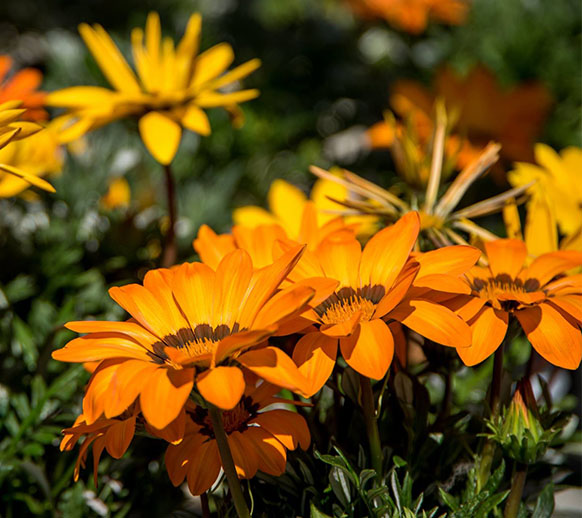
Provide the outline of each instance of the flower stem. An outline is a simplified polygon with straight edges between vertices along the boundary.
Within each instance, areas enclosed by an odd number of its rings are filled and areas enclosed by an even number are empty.
[[[202,518],[211,518],[208,493],[206,492],[205,492],[200,495],[200,497],[202,514]]]
[[[492,420],[498,415],[500,406],[500,400],[503,360],[503,355],[504,343],[502,343],[495,352],[492,379],[489,397],[490,417]],[[492,439],[487,439],[481,453],[481,461],[478,469],[477,484],[477,492],[483,488],[489,477],[496,447],[495,443]]]
[[[240,518],[250,518],[250,514],[243,494],[234,463],[223,424],[222,415],[221,411],[213,405],[208,404],[208,410],[211,420],[215,438],[217,443],[223,467],[238,516]]]
[[[527,475],[527,470],[528,468],[526,464],[516,463],[516,468],[512,480],[511,489],[504,511],[504,518],[516,518],[518,515],[520,504],[522,499],[523,491]]]
[[[383,458],[381,445],[375,409],[374,398],[370,379],[360,374],[360,381],[362,406],[368,438],[370,451],[371,455],[372,465],[377,474],[377,478],[380,479],[383,473]]]
[[[175,228],[177,216],[175,189],[175,184],[170,164],[164,166],[164,170],[166,183],[167,202],[168,210],[169,224],[165,239],[162,261],[162,266],[167,267],[171,266],[175,263],[177,254]]]

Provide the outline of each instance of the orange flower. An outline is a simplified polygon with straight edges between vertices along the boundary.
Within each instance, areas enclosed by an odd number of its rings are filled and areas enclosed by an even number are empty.
[[[469,327],[450,310],[423,297],[411,298],[408,294],[419,268],[418,263],[408,260],[420,229],[419,215],[411,211],[393,225],[384,229],[371,238],[363,250],[358,240],[331,238],[323,242],[313,253],[306,251],[303,259],[289,275],[291,282],[306,282],[318,291],[311,303],[312,309],[301,316],[316,325],[316,331],[305,334],[296,345],[293,356],[301,371],[311,381],[310,396],[321,388],[333,370],[339,345],[344,359],[354,370],[369,378],[382,379],[391,364],[394,351],[394,337],[390,325],[391,321],[399,322],[428,338],[444,345],[461,347],[470,345],[471,340]],[[469,268],[478,259],[474,252],[464,268]],[[327,285],[327,297],[322,297],[323,290],[318,283]],[[426,286],[432,286],[430,277]]]
[[[110,296],[131,315],[132,319],[125,322],[69,322],[67,328],[87,335],[73,340],[60,350],[53,352],[53,359],[70,362],[102,361],[91,377],[83,402],[83,411],[87,424],[93,424],[101,415],[111,418],[121,414],[138,398],[146,421],[156,429],[162,429],[178,417],[194,385],[205,400],[223,409],[231,409],[239,402],[245,387],[242,368],[248,369],[264,379],[283,387],[301,393],[305,381],[290,358],[276,347],[257,347],[278,330],[280,324],[299,313],[314,294],[310,287],[296,286],[277,291],[281,283],[301,256],[302,248],[296,247],[271,265],[261,269],[254,269],[249,255],[241,249],[226,255],[215,270],[202,263],[188,263],[169,269],[152,270],[145,276],[143,285],[133,284],[109,289]]]
[[[498,239],[484,244],[490,267],[474,267],[466,276],[465,282],[471,289],[471,294],[455,296],[443,302],[466,320],[472,330],[473,340],[471,347],[458,349],[458,354],[466,365],[472,366],[488,358],[501,344],[506,334],[510,316],[515,316],[531,344],[541,356],[554,365],[569,369],[577,369],[582,357],[582,335],[580,328],[582,321],[582,275],[563,275],[569,270],[582,264],[582,252],[570,251],[557,251],[538,256],[526,268],[527,247],[520,239]]]
[[[251,479],[258,470],[277,477],[285,471],[286,459],[286,449],[293,450],[299,445],[304,451],[310,444],[310,435],[305,419],[295,412],[283,409],[263,410],[270,404],[290,401],[273,397],[279,389],[267,383],[255,387],[248,386],[245,395],[234,409],[223,412],[222,417],[227,438],[239,478]],[[166,467],[171,481],[176,486],[181,484],[186,477],[191,494],[200,495],[209,489],[218,477],[221,467],[221,460],[208,411],[201,407],[195,407],[192,411],[188,410],[187,432],[182,443],[168,446],[165,458]]]
[[[460,0],[348,0],[355,12],[363,16],[384,18],[394,26],[412,34],[419,34],[425,31],[430,20],[456,25],[460,25],[465,21],[469,7],[468,1]]]
[[[4,55],[0,55],[0,104],[9,101],[22,101],[21,107],[27,110],[22,118],[29,120],[48,120],[48,113],[42,108],[45,100],[46,93],[37,90],[41,83],[43,78],[42,74],[39,70],[32,68],[26,68],[16,72],[12,77],[7,78],[8,73],[12,65],[12,59],[8,56]]]
[[[457,132],[468,137],[471,146],[462,145],[459,152],[460,166],[464,166],[479,148],[483,147],[491,140],[498,142],[502,145],[502,155],[507,159],[513,161],[533,161],[533,146],[540,134],[552,103],[550,94],[542,84],[535,82],[523,83],[506,90],[500,86],[495,76],[485,66],[477,66],[465,77],[458,76],[451,67],[447,66],[438,71],[434,80],[434,87],[432,92],[418,83],[408,80],[398,81],[392,91],[390,102],[397,114],[405,118],[417,110],[430,120],[435,99],[443,98],[448,109],[458,113],[456,128]],[[382,132],[380,127],[376,127],[372,133],[373,141],[385,146],[390,128],[386,129]],[[454,142],[448,145],[453,149]]]

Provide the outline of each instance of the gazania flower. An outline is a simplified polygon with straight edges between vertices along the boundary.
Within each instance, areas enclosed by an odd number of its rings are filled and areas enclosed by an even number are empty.
[[[354,11],[362,16],[382,17],[394,26],[412,34],[419,34],[425,31],[430,20],[455,25],[461,25],[466,18],[469,7],[468,1],[460,0],[348,0]]]
[[[266,382],[256,388],[249,386],[239,403],[232,409],[221,413],[228,442],[239,478],[251,479],[258,470],[277,477],[285,471],[286,459],[286,450],[294,450],[299,446],[305,450],[310,444],[310,435],[306,422],[298,413],[289,410],[265,408],[274,403],[290,401],[272,397],[279,390]],[[201,407],[195,407],[192,411],[188,410],[187,432],[182,442],[168,447],[165,458],[165,463],[170,479],[175,486],[180,485],[186,477],[191,494],[200,495],[209,489],[218,477],[221,467],[221,460],[211,421],[207,410]]]
[[[394,339],[389,323],[393,321],[400,322],[428,338],[444,345],[466,347],[471,341],[469,329],[459,318],[446,308],[423,298],[409,298],[408,293],[418,271],[418,263],[408,260],[420,228],[418,213],[410,212],[393,225],[375,234],[363,249],[356,239],[327,239],[312,253],[306,250],[304,260],[288,276],[292,282],[310,280],[309,285],[317,289],[317,281],[327,281],[329,297],[311,304],[312,309],[301,316],[314,324],[316,331],[304,335],[296,345],[293,357],[306,377],[311,380],[311,394],[317,392],[331,374],[336,358],[338,345],[346,362],[356,371],[369,378],[382,379],[391,364],[394,351]],[[478,259],[475,255],[466,266],[466,270]]]
[[[257,347],[278,330],[279,324],[301,311],[313,295],[313,289],[301,286],[277,291],[281,283],[300,257],[302,247],[296,247],[273,264],[260,270],[255,270],[246,251],[238,250],[226,255],[215,270],[202,263],[188,263],[169,269],[152,270],[146,274],[143,285],[134,284],[110,289],[110,296],[133,317],[127,322],[71,322],[66,325],[71,330],[87,334],[68,343],[63,349],[53,352],[54,359],[70,362],[102,361],[91,377],[83,402],[83,411],[87,424],[93,424],[101,415],[110,418],[120,415],[139,397],[142,412],[149,425],[162,430],[180,414],[194,385],[205,400],[223,409],[232,409],[239,401],[245,388],[242,367],[279,386],[302,393],[305,381],[290,358],[282,351],[274,347]]]
[[[393,221],[403,214],[419,209],[422,237],[428,240],[431,247],[440,247],[455,244],[468,244],[463,234],[479,237],[484,240],[497,239],[495,235],[473,222],[472,218],[480,217],[502,211],[507,201],[522,196],[530,185],[512,189],[501,194],[458,210],[454,210],[470,186],[497,161],[500,148],[497,144],[490,143],[481,154],[459,173],[443,192],[442,175],[445,151],[446,116],[443,110],[437,110],[437,123],[433,142],[429,176],[424,193],[406,192],[401,199],[391,192],[348,171],[344,170],[341,178],[313,165],[309,170],[315,175],[338,183],[361,196],[363,201],[354,202],[347,199],[333,199],[337,203],[346,207],[351,212],[357,211],[363,214],[375,214]],[[422,242],[421,249],[426,248]]]
[[[34,177],[40,180],[42,176],[57,174],[61,171],[64,157],[60,144],[57,129],[50,123],[44,130],[22,139],[11,142],[0,150],[0,170],[8,168],[26,173],[28,179]],[[30,182],[13,174],[0,172],[0,197],[9,197],[17,195],[31,186]]]
[[[344,186],[332,181],[320,179],[315,182],[311,192],[310,201],[300,189],[281,179],[276,179],[271,185],[267,196],[270,212],[259,206],[246,206],[238,208],[233,211],[233,220],[235,225],[252,228],[262,225],[278,225],[284,230],[288,237],[299,242],[305,242],[303,238],[307,206],[314,205],[307,210],[314,212],[314,216],[308,215],[311,219],[315,218],[315,222],[318,228],[328,228],[327,224],[333,221],[337,224],[337,206],[328,198],[352,198],[351,194]],[[377,228],[377,219],[373,216],[346,216],[343,221],[348,225],[353,225],[359,235],[364,236],[370,236]],[[326,233],[321,231],[319,238],[326,238]]]
[[[6,55],[0,55],[0,104],[10,101],[20,101],[22,108],[27,111],[22,115],[24,119],[35,121],[48,119],[48,113],[43,109],[43,105],[46,93],[38,90],[43,78],[42,74],[39,70],[32,68],[25,68],[9,76],[9,73],[13,63],[11,58]]]
[[[515,187],[531,184],[528,191],[531,196],[528,206],[528,213],[532,212],[530,217],[540,221],[539,226],[544,225],[544,220],[551,219],[545,225],[558,225],[560,232],[565,236],[571,236],[582,230],[582,149],[575,147],[566,148],[559,154],[545,144],[535,144],[535,157],[538,165],[521,162],[516,164],[516,168],[508,173],[508,180]]]
[[[18,101],[10,101],[0,104],[0,151],[11,143],[28,138],[41,130],[41,126],[33,122],[21,121],[22,117],[26,110],[20,108],[22,102]],[[3,163],[0,160],[0,172],[11,175],[17,178],[25,180],[29,184],[54,193],[54,189],[49,183],[35,175],[31,174],[8,163]],[[9,152],[7,152],[4,157],[13,155]]]
[[[79,28],[81,35],[113,89],[87,86],[69,88],[48,94],[47,103],[52,106],[66,108],[65,120],[71,125],[64,138],[73,140],[89,131],[126,117],[137,117],[143,142],[156,160],[162,164],[169,164],[176,154],[184,128],[203,135],[210,135],[211,129],[204,109],[221,106],[237,112],[237,104],[258,97],[258,90],[231,91],[232,86],[258,68],[261,64],[256,58],[225,73],[234,58],[231,46],[223,42],[198,55],[201,24],[201,17],[197,14],[190,16],[184,37],[176,47],[169,38],[162,41],[159,17],[156,13],[149,13],[144,33],[139,27],[132,31],[132,50],[138,78],[134,73],[106,31],[99,25],[82,24]],[[229,93],[220,90],[229,87]]]
[[[458,349],[458,354],[466,365],[472,366],[488,358],[501,344],[506,334],[510,316],[515,317],[535,350],[550,363],[568,369],[577,369],[582,357],[582,277],[578,275],[563,275],[566,271],[582,265],[582,252],[570,251],[561,251],[544,254],[537,257],[526,268],[527,247],[522,241],[514,239],[502,239],[484,243],[489,267],[474,267],[466,276],[466,282],[471,289],[471,295],[459,295],[444,302],[465,319],[472,329],[473,340],[471,347]]]
[[[415,81],[404,80],[396,83],[391,96],[390,103],[399,116],[406,118],[413,111],[423,113],[430,121],[436,99],[443,99],[448,111],[457,116],[454,128],[455,133],[468,137],[469,145],[463,145],[460,149],[459,157],[466,162],[478,150],[483,148],[491,140],[501,143],[501,157],[511,161],[520,160],[533,160],[533,146],[542,129],[552,103],[550,95],[546,88],[539,83],[533,82],[519,84],[509,89],[503,89],[493,74],[483,66],[477,66],[465,77],[458,76],[451,67],[444,67],[436,73],[432,92]],[[380,129],[378,126],[375,130],[377,143],[383,142],[378,138]],[[384,135],[391,128],[384,128]]]

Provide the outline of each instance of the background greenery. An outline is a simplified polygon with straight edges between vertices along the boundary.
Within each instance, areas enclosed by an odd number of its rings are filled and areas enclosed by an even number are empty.
[[[479,62],[487,65],[505,86],[533,78],[545,84],[555,101],[541,140],[557,148],[581,144],[582,62],[579,1],[474,0],[468,23],[458,28],[432,26],[419,38],[395,31],[383,21],[356,19],[341,0],[157,0],[117,0],[74,2],[67,0],[6,0],[0,3],[0,53],[10,54],[20,66],[36,66],[45,73],[44,90],[83,84],[106,84],[75,30],[79,22],[101,22],[127,54],[130,28],[143,25],[149,9],[160,12],[164,33],[178,39],[192,11],[203,13],[202,49],[224,40],[234,46],[237,63],[259,56],[264,65],[244,83],[261,90],[261,97],[243,106],[246,124],[234,131],[226,114],[218,109],[210,112],[213,134],[208,139],[186,134],[174,165],[178,183],[180,260],[193,259],[192,240],[202,222],[221,232],[229,229],[232,208],[248,204],[263,204],[272,179],[283,177],[307,191],[314,180],[307,173],[308,165],[343,165],[386,186],[395,181],[388,152],[353,152],[328,139],[342,131],[374,124],[388,106],[389,85],[398,78],[414,78],[428,84],[435,70],[446,61],[462,72]],[[97,489],[90,478],[91,462],[78,483],[71,482],[77,452],[59,453],[60,429],[71,424],[80,410],[82,388],[88,377],[81,367],[59,364],[49,354],[73,336],[61,326],[65,321],[90,318],[115,319],[123,315],[107,296],[108,286],[140,280],[147,269],[158,265],[161,233],[158,221],[165,208],[162,170],[146,152],[131,123],[120,122],[87,136],[85,153],[68,155],[62,174],[54,180],[56,194],[0,201],[0,515],[5,516],[193,516],[191,498],[171,485],[162,467],[163,444],[138,436],[129,455],[118,461],[103,459]],[[403,424],[387,439],[396,456],[395,477],[404,484],[405,471],[416,481],[410,490],[415,496],[425,488],[429,504],[441,505],[434,483],[453,480],[458,467],[447,462],[448,448],[463,448],[465,437],[473,433],[466,411],[474,410],[485,394],[490,364],[475,370],[461,370],[455,378],[455,421],[434,429],[434,410],[443,393],[438,377],[421,377],[429,389],[414,383],[415,412],[406,414],[409,403],[393,394],[386,403]],[[301,453],[292,455],[288,473],[276,483],[265,476],[250,483],[253,492],[272,496],[257,507],[267,516],[309,512],[309,500],[331,513],[335,504],[358,515],[363,496],[356,487],[338,492],[332,481],[347,470]],[[325,393],[307,416],[312,423],[316,450],[337,455],[317,429],[334,430],[334,441],[352,456],[350,461],[359,472],[364,461],[352,438],[362,437],[357,422],[347,428],[337,425],[349,421],[355,410],[346,387],[344,415],[332,415]],[[131,208],[105,211],[99,203],[112,178],[123,175],[133,188]],[[559,483],[581,484],[579,456],[561,463]],[[567,396],[557,404],[580,411],[575,394],[579,373]],[[558,470],[542,465],[538,479],[548,481]],[[466,204],[480,194],[473,192],[466,198]],[[443,439],[442,430],[456,430]]]

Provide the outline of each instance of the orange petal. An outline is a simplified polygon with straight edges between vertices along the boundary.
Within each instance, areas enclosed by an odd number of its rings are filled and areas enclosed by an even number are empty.
[[[108,452],[112,457],[117,459],[121,458],[129,446],[134,435],[136,419],[135,416],[128,419],[120,421],[110,427],[105,434],[105,446]]]
[[[193,246],[203,262],[208,265],[215,271],[218,265],[224,256],[236,249],[233,236],[228,234],[217,235],[208,225],[204,224],[199,229],[197,237],[193,242]]]
[[[192,495],[199,495],[210,489],[218,477],[221,467],[219,454],[217,444],[215,440],[208,440],[207,442],[203,442],[198,448],[195,456],[189,457],[187,477],[188,486]]]
[[[323,277],[318,277],[316,278],[312,277],[310,278],[306,278],[293,283],[297,286],[306,286],[315,290],[315,293],[310,302],[310,306],[315,307],[319,305],[335,292],[339,284],[339,281]]]
[[[468,283],[464,279],[446,274],[431,274],[420,277],[419,275],[414,281],[415,287],[423,288],[429,288],[433,290],[449,293],[466,294],[471,294],[472,290]]]
[[[172,281],[172,292],[179,306],[184,313],[190,325],[191,329],[195,330],[198,325],[211,324],[215,322],[214,311],[214,301],[216,281],[215,273],[208,265],[201,263],[185,263],[173,268],[174,274]]]
[[[508,325],[508,314],[504,311],[493,309],[492,307],[486,306],[480,310],[478,314],[469,321],[470,326],[472,333],[472,343],[470,347],[461,347],[457,348],[457,352],[465,365],[469,366],[473,366],[483,361],[496,351],[502,342],[506,334]]]
[[[261,378],[280,387],[285,388],[303,394],[305,393],[309,384],[294,362],[288,355],[278,348],[270,346],[246,352],[237,359],[238,362]]]
[[[448,246],[420,254],[414,255],[414,260],[420,264],[420,270],[418,274],[418,280],[428,275],[439,274],[445,274],[453,276],[458,276],[463,274],[473,266],[477,261],[481,254],[480,250],[471,246],[460,245],[456,246]]]
[[[151,350],[151,344],[157,342],[158,338],[139,324],[133,321],[118,322],[116,321],[72,321],[65,324],[66,328],[79,333],[121,333],[129,337],[143,345],[147,350]]]
[[[237,431],[235,431],[227,436],[228,442],[230,447],[237,473],[239,477],[248,479],[253,477],[258,469],[259,462],[257,449],[254,444],[247,442],[245,439],[246,431],[244,434]]]
[[[531,279],[536,279],[539,283],[540,287],[542,287],[552,280],[557,275],[571,269],[582,265],[582,252],[570,250],[563,250],[542,255],[535,259],[531,264],[519,277],[524,281]]]
[[[453,347],[468,347],[471,343],[471,333],[469,328],[463,320],[445,306],[426,300],[409,300],[403,302],[387,315],[388,318],[398,321],[425,337],[440,344]]]
[[[115,375],[116,371],[122,363],[122,360],[105,360],[99,365],[90,378],[83,400],[83,414],[85,417],[85,421],[88,425],[92,424],[103,414],[105,403],[109,395],[109,388],[111,381]]]
[[[484,245],[489,263],[489,267],[494,277],[503,274],[508,274],[512,279],[517,277],[523,266],[527,255],[527,248],[523,241],[515,239],[497,239],[499,240],[485,242]]]
[[[349,287],[358,288],[360,284],[358,277],[358,270],[360,262],[361,253],[361,244],[355,238],[347,239],[335,236],[331,236],[317,246],[316,255],[322,267],[326,277],[338,280],[340,287]]]
[[[300,285],[293,285],[281,291],[268,300],[258,313],[253,323],[253,327],[264,328],[273,325],[305,308],[306,304],[311,300],[315,292],[312,288]]]
[[[395,224],[384,229],[375,234],[367,243],[362,253],[360,271],[361,285],[379,285],[390,288],[403,268],[416,241],[420,227],[420,220],[417,212],[409,212],[399,219]]]
[[[582,295],[561,295],[563,296],[552,297],[548,299],[548,302],[556,306],[561,310],[569,315],[580,323],[582,323]]]
[[[524,309],[515,313],[530,342],[537,352],[549,362],[556,366],[573,370],[579,367],[582,356],[582,334],[578,326],[559,310],[546,303],[542,303],[534,307]]]
[[[254,268],[262,268],[273,263],[274,258],[273,253],[273,245],[279,239],[286,239],[287,236],[283,228],[278,224],[265,224],[252,228],[241,226],[237,226],[233,227],[232,232],[238,247],[247,251],[251,257]]]
[[[293,451],[299,444],[304,451],[309,447],[310,441],[310,433],[306,422],[304,418],[296,412],[282,409],[275,409],[258,414],[258,416],[251,420],[251,423],[257,423],[262,428],[272,435],[288,449]]]
[[[241,434],[242,438],[248,445],[247,449],[252,448],[257,455],[258,463],[257,468],[263,472],[275,476],[279,476],[285,471],[286,461],[286,451],[282,443],[265,430],[259,427],[250,427]]]
[[[313,332],[305,335],[297,342],[293,352],[293,359],[299,367],[299,370],[308,381],[308,386],[305,391],[306,397],[310,397],[321,389],[331,374],[335,365],[337,353],[338,339],[328,337],[321,333],[317,332]]]
[[[66,362],[73,362],[77,363],[98,361],[106,359],[117,358],[134,358],[146,361],[151,361],[151,357],[148,356],[148,351],[141,345],[120,333],[93,333],[82,337],[74,339],[69,342],[61,349],[52,352],[51,356],[56,360]]]
[[[380,318],[365,322],[361,322],[358,330],[349,337],[340,339],[340,347],[344,358],[349,365],[355,370],[361,374],[373,379],[381,379],[386,373],[392,361],[394,350],[394,343],[392,335],[387,325]]]
[[[245,383],[241,370],[237,367],[219,366],[210,369],[202,373],[197,376],[196,384],[199,391],[203,398],[210,403],[224,410],[229,410],[235,407],[244,393]]]
[[[196,433],[187,437],[178,445],[170,445],[166,450],[164,461],[168,475],[172,484],[176,487],[182,483],[187,473],[189,466],[189,462],[195,462],[199,457],[198,452],[200,445],[209,438],[201,433]]]
[[[213,359],[216,364],[225,360],[228,356],[232,356],[235,353],[261,343],[274,334],[277,330],[277,326],[272,326],[264,329],[260,329],[244,331],[228,336],[221,340],[215,350]]]
[[[244,306],[244,300],[253,272],[253,266],[249,254],[243,250],[235,250],[225,256],[219,265],[216,271],[216,281],[219,292],[215,297],[214,304],[214,326],[223,324],[228,326],[231,330],[234,324],[237,320],[242,307]]]
[[[381,318],[399,304],[408,292],[418,272],[418,264],[414,262],[409,262],[404,268],[394,283],[394,284],[379,302],[376,307],[374,313],[374,317]]]
[[[362,315],[362,311],[360,310],[352,314],[350,318],[342,322],[336,324],[326,325],[322,325],[320,328],[320,332],[330,337],[346,337],[351,335],[356,330],[359,323]]]
[[[153,373],[140,394],[140,400],[142,412],[146,420],[155,428],[160,429],[164,428],[177,418],[187,399],[192,389],[193,385],[194,369],[175,370],[170,368],[159,368]]]

